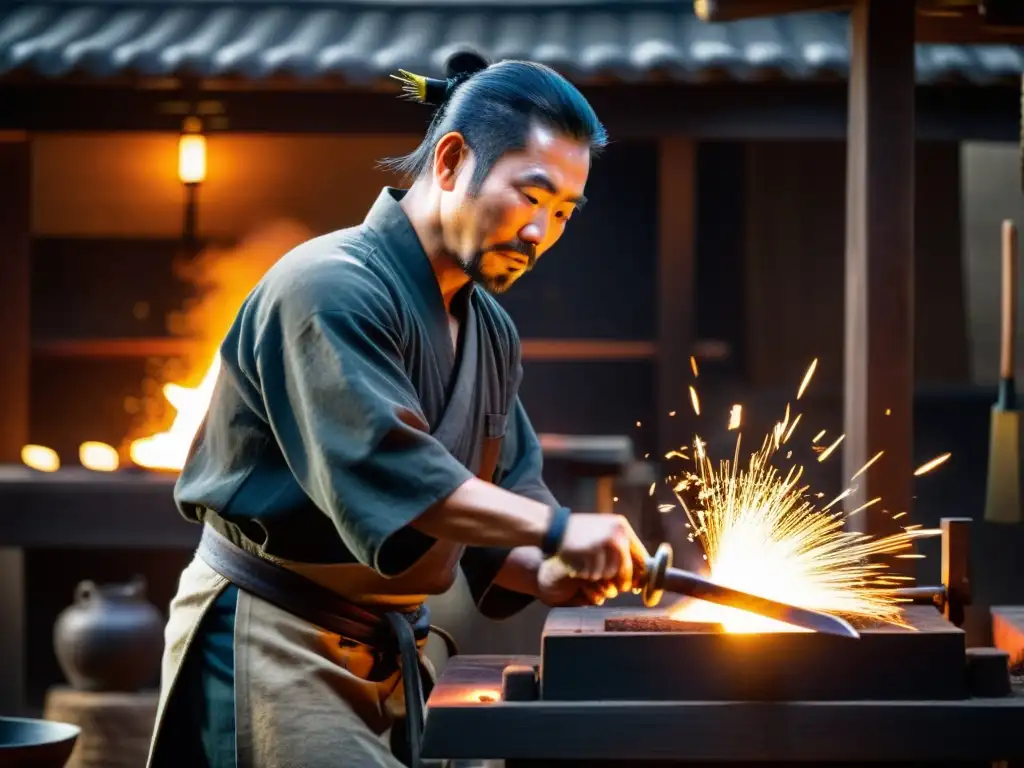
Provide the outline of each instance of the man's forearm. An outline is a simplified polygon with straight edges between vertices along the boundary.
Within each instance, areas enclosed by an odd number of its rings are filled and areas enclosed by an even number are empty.
[[[493,583],[505,589],[516,592],[536,597],[538,593],[537,573],[544,559],[544,555],[538,547],[517,547],[510,552],[502,567],[496,575]]]
[[[444,500],[430,508],[411,523],[412,527],[434,538],[472,546],[521,547],[539,547],[550,523],[552,512],[551,507],[473,477]]]

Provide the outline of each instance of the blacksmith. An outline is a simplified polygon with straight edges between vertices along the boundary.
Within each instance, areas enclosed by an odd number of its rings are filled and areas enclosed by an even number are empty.
[[[221,347],[222,372],[174,493],[182,514],[204,526],[202,545],[182,575],[167,625],[159,721],[150,758],[151,768],[358,768],[416,763],[422,704],[418,660],[429,626],[423,600],[449,590],[461,565],[479,609],[490,618],[508,617],[536,598],[550,605],[589,603],[632,585],[633,566],[646,555],[628,523],[620,516],[574,513],[560,506],[544,484],[539,442],[517,394],[522,372],[519,338],[511,320],[494,298],[534,266],[582,207],[592,157],[606,142],[605,131],[586,99],[562,77],[542,65],[510,61],[489,65],[474,55],[460,54],[449,62],[446,81],[402,72],[407,94],[436,108],[425,139],[415,152],[390,164],[411,176],[409,190],[384,188],[362,224],[310,240],[282,257],[246,299]]]

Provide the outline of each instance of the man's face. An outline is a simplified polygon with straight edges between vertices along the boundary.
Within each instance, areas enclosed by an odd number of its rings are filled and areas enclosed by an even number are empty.
[[[470,151],[464,158],[452,188],[442,204],[442,219],[446,245],[470,277],[492,293],[502,293],[535,264],[538,258],[559,240],[569,219],[586,202],[583,193],[590,169],[590,146],[536,125],[530,132],[525,149],[521,152],[509,153],[498,160],[475,194],[469,194],[475,161]]]

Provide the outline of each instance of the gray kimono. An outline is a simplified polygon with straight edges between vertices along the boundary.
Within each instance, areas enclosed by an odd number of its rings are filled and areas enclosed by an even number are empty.
[[[433,540],[408,524],[475,474],[544,504],[557,504],[541,478],[540,445],[517,394],[522,371],[518,336],[509,316],[490,295],[470,284],[455,297],[451,311],[460,321],[459,347],[453,351],[447,315],[433,270],[399,202],[404,192],[386,187],[361,225],[311,240],[282,257],[247,298],[221,347],[221,370],[208,411],[175,489],[176,503],[187,518],[213,526],[236,543],[331,588],[351,600],[371,604],[412,605],[449,589],[460,566],[482,613],[494,618],[509,616],[527,605],[532,598],[492,585],[508,550],[462,546]],[[337,757],[338,725],[351,723],[350,742],[370,751],[341,765],[386,765],[388,758],[359,733],[382,734],[392,723],[387,704],[401,686],[362,680],[360,651],[335,638],[243,593],[239,595],[234,635],[237,750],[239,765],[315,767]],[[198,559],[184,572],[168,623],[162,687],[162,709],[197,626],[227,583]],[[335,741],[317,743],[315,714],[319,713]],[[288,722],[300,716],[301,726],[293,734]]]

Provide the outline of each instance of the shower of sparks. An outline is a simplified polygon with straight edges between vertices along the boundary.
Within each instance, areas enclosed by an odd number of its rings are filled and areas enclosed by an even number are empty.
[[[910,526],[896,534],[880,537],[845,529],[846,519],[882,502],[879,496],[846,513],[839,504],[857,489],[847,487],[822,508],[815,503],[826,496],[800,483],[804,467],[796,465],[783,469],[772,463],[793,434],[799,415],[792,418],[788,407],[782,420],[764,437],[760,447],[744,460],[741,451],[742,434],[737,434],[733,457],[714,465],[700,436],[693,441],[693,471],[676,471],[669,481],[686,517],[690,540],[700,544],[713,581],[735,589],[847,618],[906,626],[901,608],[906,601],[898,591],[910,577],[889,573],[887,560],[923,558],[913,551],[915,539],[942,534],[940,530]],[[676,605],[669,614],[676,620],[719,623],[729,632],[768,632],[801,630],[754,614],[692,599]],[[948,453],[929,462],[914,474],[922,474],[949,459]],[[823,462],[844,439],[842,435],[817,456]],[[855,474],[864,474],[883,455],[880,451]],[[818,362],[814,360],[801,385],[801,394]],[[675,505],[659,504],[659,512],[669,513]],[[696,411],[696,392],[690,388]],[[679,451],[667,455],[684,458]]]
[[[914,476],[920,476],[929,472],[942,464],[950,458],[951,454],[949,453],[945,453],[929,461],[917,468],[914,472]]]
[[[816,444],[820,441],[822,437],[826,434],[826,430],[823,429],[815,435],[811,442]]]

